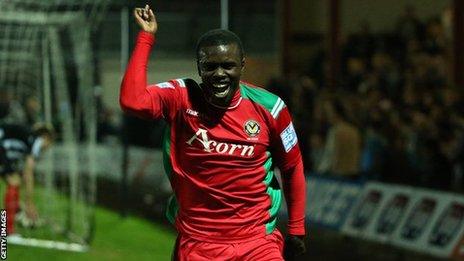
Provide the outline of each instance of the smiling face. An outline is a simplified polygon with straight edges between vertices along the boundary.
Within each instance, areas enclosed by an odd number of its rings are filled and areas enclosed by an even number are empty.
[[[244,60],[238,46],[232,43],[232,44],[206,46],[199,49],[197,62],[199,74],[202,79],[202,88],[208,100],[212,103],[219,106],[228,106],[239,86],[240,78],[243,70]]]

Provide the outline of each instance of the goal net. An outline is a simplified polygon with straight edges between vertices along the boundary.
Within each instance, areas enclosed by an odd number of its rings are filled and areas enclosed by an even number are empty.
[[[16,229],[21,236],[9,238],[8,243],[13,243],[73,250],[84,250],[92,237],[93,225],[93,206],[96,196],[96,170],[95,149],[97,126],[97,112],[95,96],[95,79],[91,37],[95,29],[104,15],[109,0],[1,0],[0,5],[0,95],[3,101],[9,104],[10,112],[5,118],[0,120],[31,125],[36,122],[43,122],[53,125],[57,132],[57,141],[53,147],[44,154],[37,167],[35,175],[35,201],[39,214],[39,222],[32,224],[22,215],[18,215]],[[0,194],[3,198],[5,187],[2,182]]]

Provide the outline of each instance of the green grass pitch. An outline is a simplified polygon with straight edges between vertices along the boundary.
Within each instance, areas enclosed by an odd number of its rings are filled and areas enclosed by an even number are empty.
[[[132,217],[122,218],[117,214],[108,210],[100,208],[96,208],[96,227],[95,236],[88,252],[82,253],[71,252],[33,247],[20,246],[8,244],[8,260],[88,260],[157,260],[157,261],[170,260],[171,256],[171,252],[174,246],[176,236],[174,232],[160,225],[156,225],[140,218]]]

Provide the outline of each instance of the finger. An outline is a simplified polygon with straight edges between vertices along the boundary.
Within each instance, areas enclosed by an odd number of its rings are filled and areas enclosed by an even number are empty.
[[[136,12],[134,12],[134,16],[137,22],[142,22],[143,20],[144,19],[140,16],[141,15]]]
[[[139,15],[141,14],[137,14],[135,11],[134,15],[136,20],[139,25],[142,25],[144,23],[144,19]]]
[[[155,19],[155,16],[152,9],[150,9],[149,12],[149,17]]]
[[[145,5],[144,12],[144,13],[148,19],[149,8],[150,9],[148,5],[149,4]]]
[[[141,9],[139,8],[135,8],[133,14],[134,12],[134,15],[136,18],[141,16],[141,12],[140,14]]]
[[[142,8],[144,9],[141,9],[141,17],[146,20],[148,17],[148,12],[146,8]]]

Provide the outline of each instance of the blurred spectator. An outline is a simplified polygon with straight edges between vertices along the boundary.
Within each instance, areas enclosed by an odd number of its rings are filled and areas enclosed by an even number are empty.
[[[349,91],[356,91],[365,83],[366,73],[366,63],[362,59],[355,57],[350,57],[347,61],[347,70],[345,79],[344,84],[344,88]]]
[[[95,86],[94,93],[96,101],[98,117],[97,118],[97,142],[104,143],[117,143],[119,139],[121,127],[120,126],[121,124],[118,115],[111,109],[105,106],[102,95],[103,91],[101,86]]]
[[[0,123],[17,124],[25,124],[25,113],[20,103],[15,98],[11,89],[5,88],[0,88]]]
[[[361,137],[358,129],[353,124],[349,122],[346,110],[341,103],[337,101],[327,102],[324,109],[330,124],[330,129],[326,141],[320,164],[317,169],[320,173],[329,173],[337,176],[341,176],[349,178],[355,178],[359,176],[359,165],[361,149]]]
[[[32,95],[30,95],[25,98],[24,104],[25,114],[25,119],[28,126],[32,126],[37,123],[43,121],[40,116],[41,112],[41,106],[39,101],[36,96]]]
[[[453,21],[454,17],[453,13],[453,9],[451,5],[448,5],[443,11],[441,15],[441,23],[442,23],[445,36],[448,43],[452,40],[453,34]]]
[[[98,113],[97,142],[110,143],[116,143],[118,139],[120,134],[120,130],[119,125],[117,114],[111,109],[107,108],[101,108]]]
[[[343,49],[343,55],[346,61],[351,58],[356,58],[360,59],[364,63],[369,62],[374,51],[375,45],[375,38],[371,32],[370,27],[367,21],[362,21],[359,27],[359,31],[349,36],[345,45]]]
[[[296,79],[290,101],[291,107],[289,107],[293,115],[293,119],[295,128],[298,133],[299,137],[299,144],[303,155],[308,155],[311,153],[309,144],[311,124],[313,123],[313,113],[315,94],[317,90],[317,87],[314,81],[310,77],[306,76],[301,76]],[[312,162],[308,158],[304,159],[305,166],[309,166]]]
[[[380,179],[380,176],[383,176],[384,169],[386,168],[385,160],[387,151],[387,142],[386,138],[382,134],[382,125],[384,122],[380,110],[376,109],[371,111],[369,116],[370,118],[367,124],[366,129],[364,135],[364,141],[361,158],[360,167],[361,171],[367,178],[372,179]]]
[[[372,70],[371,74],[375,81],[375,88],[384,93],[389,97],[394,98],[398,98],[400,90],[399,88],[400,82],[400,76],[398,71],[398,67],[393,61],[390,55],[384,52],[377,52],[372,56],[372,60],[371,62],[372,66]]]
[[[417,16],[414,6],[409,5],[405,7],[403,14],[399,18],[396,25],[396,34],[405,42],[412,40],[420,40],[422,36],[423,28],[422,22],[420,20]]]
[[[428,21],[426,27],[426,31],[424,43],[424,50],[428,53],[432,55],[443,54],[445,51],[445,45],[446,41],[445,34],[443,27],[441,24],[441,21],[437,18],[433,18]]]
[[[287,89],[293,91],[294,114],[302,116],[295,118],[295,126],[301,126],[306,139],[305,145],[309,147],[305,156],[312,171],[347,177],[356,177],[358,173],[369,179],[381,180],[387,182],[424,186],[444,190],[457,189],[462,191],[464,187],[464,98],[461,90],[450,85],[449,58],[450,41],[446,33],[450,16],[449,10],[444,12],[442,19],[431,18],[424,23],[416,15],[413,7],[407,7],[404,13],[399,19],[395,31],[388,33],[372,34],[366,25],[363,30],[348,37],[343,49],[341,86],[335,90],[325,89],[322,81],[316,81],[308,97],[302,94],[303,86],[297,82]],[[317,70],[310,70],[312,79],[321,79],[325,75],[316,75]],[[322,56],[318,54],[313,62],[320,61]],[[299,110],[307,110],[311,112],[308,116]]]

